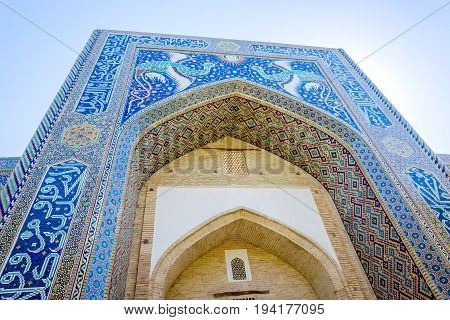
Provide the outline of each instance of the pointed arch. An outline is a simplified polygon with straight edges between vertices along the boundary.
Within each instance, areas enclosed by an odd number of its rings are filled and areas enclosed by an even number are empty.
[[[237,239],[242,240],[261,248],[278,257],[290,265],[306,278],[320,299],[351,299],[351,294],[346,288],[346,282],[341,270],[335,261],[318,245],[308,237],[293,230],[285,225],[252,210],[245,208],[220,214],[194,229],[171,246],[162,256],[157,263],[150,279],[150,299],[164,299],[169,288],[182,272],[191,264],[206,253],[231,239]]]

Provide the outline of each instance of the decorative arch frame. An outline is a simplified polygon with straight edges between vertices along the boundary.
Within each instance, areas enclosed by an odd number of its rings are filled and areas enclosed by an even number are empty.
[[[258,94],[244,90],[241,94],[284,110],[329,132],[333,129],[318,120],[318,116],[340,126],[346,133],[359,135],[358,143],[348,143],[349,149],[367,172],[368,180],[390,214],[399,236],[413,257],[435,298],[448,298],[450,294],[448,276],[448,245],[449,237],[445,213],[448,209],[449,181],[445,166],[388,101],[356,66],[343,50],[268,44],[200,38],[95,30],[10,178],[1,190],[0,205],[2,220],[0,231],[1,243],[0,249],[1,273],[5,270],[12,249],[20,240],[16,237],[21,231],[22,223],[29,213],[20,210],[29,206],[43,176],[47,166],[73,158],[90,166],[78,212],[69,226],[70,231],[49,294],[42,298],[67,299],[102,299],[104,295],[114,249],[117,223],[121,221],[122,189],[118,192],[113,183],[124,186],[128,166],[132,165],[130,147],[143,130],[185,109],[186,104],[194,105],[229,94],[236,95],[236,83],[248,88],[257,88]],[[251,84],[238,80],[221,82],[214,78],[207,84],[171,94],[146,106],[122,122],[130,96],[128,91],[133,81],[128,76],[136,71],[136,52],[149,49],[215,55],[238,55],[242,57],[258,57],[294,61],[311,60],[318,65],[327,82],[339,95],[361,132],[355,133],[351,126],[332,115],[330,111],[298,100],[279,88]],[[78,124],[90,125],[98,129],[98,138],[83,145],[68,146],[63,139],[65,129]],[[376,160],[391,185],[383,185],[369,164]],[[410,162],[414,153],[423,157],[415,157],[415,163]],[[404,147],[402,152],[396,149],[399,145]],[[363,148],[369,153],[361,154]],[[203,97],[197,95],[201,90]]]

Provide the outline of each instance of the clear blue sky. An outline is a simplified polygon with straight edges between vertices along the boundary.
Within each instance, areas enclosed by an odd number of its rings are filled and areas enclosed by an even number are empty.
[[[290,1],[246,1],[242,0],[212,1],[162,1],[93,1],[45,1],[1,0],[78,51],[82,49],[93,29],[110,29],[226,38],[342,48],[357,62],[447,1]],[[361,68],[393,103],[436,153],[450,153],[450,4],[360,64]],[[55,95],[67,75],[77,56],[71,51],[5,7],[0,2],[0,120],[0,156],[20,156],[25,148]]]

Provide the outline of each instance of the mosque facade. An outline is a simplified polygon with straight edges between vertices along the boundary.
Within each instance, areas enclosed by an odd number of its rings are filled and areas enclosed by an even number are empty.
[[[447,155],[436,155],[344,50],[268,43],[105,30],[94,30],[21,158],[0,158],[0,299],[419,299],[450,299],[449,264],[450,197]]]

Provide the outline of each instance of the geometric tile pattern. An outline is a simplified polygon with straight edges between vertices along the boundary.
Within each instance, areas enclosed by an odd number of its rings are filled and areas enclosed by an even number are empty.
[[[429,299],[434,298],[424,279],[389,218],[380,203],[351,153],[330,136],[306,123],[265,106],[239,98],[231,98],[226,100],[210,104],[183,114],[158,126],[145,135],[138,145],[138,149],[142,158],[139,171],[143,173],[142,181],[171,161],[210,142],[226,136],[230,136],[244,141],[271,152],[300,167],[318,180],[328,191],[336,204],[342,220],[370,282],[378,298],[383,299]]]
[[[13,170],[12,169],[10,170],[1,170],[0,173],[0,186],[1,186],[5,185],[8,178]]]
[[[63,163],[51,166],[48,170],[32,205],[31,209],[15,242],[14,247],[2,271],[2,275],[0,279],[0,299],[44,299],[50,290],[51,286],[70,225],[71,220],[76,213],[79,197],[82,189],[87,166],[75,161],[68,161]]]

